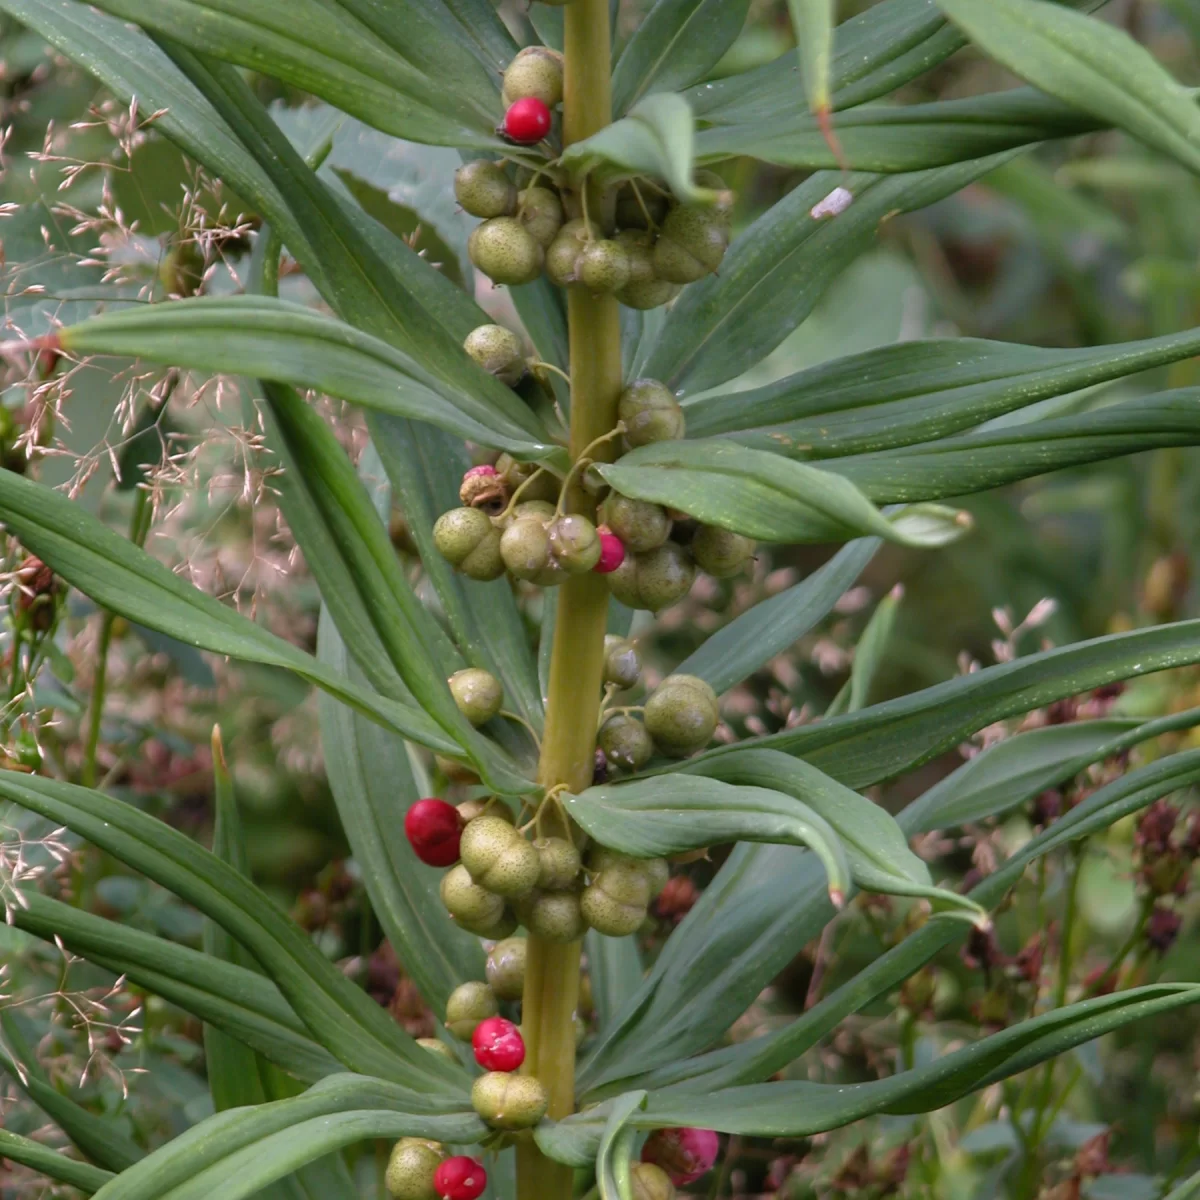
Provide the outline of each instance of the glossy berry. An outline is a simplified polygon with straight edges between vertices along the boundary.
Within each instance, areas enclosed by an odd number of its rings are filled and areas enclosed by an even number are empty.
[[[466,164],[456,171],[454,182],[455,196],[460,206],[471,215],[482,218],[489,218],[512,215],[517,203],[517,189],[500,165],[483,159],[479,159]]]
[[[645,725],[657,748],[665,754],[677,757],[684,757],[704,747],[712,737],[719,720],[719,708],[716,694],[710,685],[698,677],[687,675],[674,675],[666,678],[647,701],[644,711]]]
[[[434,1176],[434,1185],[437,1195],[443,1200],[477,1200],[487,1187],[487,1172],[478,1160],[465,1156],[455,1156],[444,1161],[436,1170]]]
[[[520,382],[526,372],[524,348],[520,338],[510,330],[496,324],[487,324],[476,327],[464,340],[463,347],[471,358],[482,368],[510,387]]]
[[[426,798],[417,801],[407,810],[404,823],[405,833],[415,853],[420,860],[430,866],[447,867],[458,861],[463,823],[455,806],[437,798]]]
[[[499,1010],[497,996],[487,984],[476,981],[470,981],[455,988],[447,999],[445,1024],[448,1031],[459,1041],[470,1042],[477,1026],[484,1020],[497,1015]]]
[[[480,668],[465,668],[453,674],[448,681],[448,685],[459,711],[475,728],[485,724],[499,713],[503,705],[504,691],[500,681],[488,671]]]
[[[719,1152],[719,1139],[714,1130],[686,1127],[655,1130],[646,1141],[641,1155],[642,1161],[660,1166],[678,1187],[694,1182],[709,1171],[715,1163]]]
[[[604,681],[625,689],[633,688],[641,678],[642,665],[639,653],[634,643],[618,636],[609,634],[604,637]]]
[[[524,937],[511,937],[497,942],[488,953],[486,964],[486,974],[488,983],[499,998],[513,1001],[522,999],[526,967],[527,945]]]
[[[434,1177],[437,1169],[446,1158],[446,1150],[438,1142],[417,1138],[405,1138],[397,1142],[390,1155],[385,1178],[385,1185],[392,1200],[438,1200],[438,1194],[434,1184]]]
[[[505,137],[518,144],[533,144],[545,138],[550,131],[552,122],[550,109],[544,101],[534,96],[527,96],[514,101],[507,110],[501,130]]]
[[[531,46],[519,51],[504,72],[502,91],[505,103],[510,104],[518,100],[531,97],[539,100],[551,109],[557,106],[563,99],[564,68],[563,55],[545,46]]]
[[[548,1098],[545,1088],[536,1077],[502,1072],[490,1072],[476,1079],[471,1090],[472,1105],[480,1116],[494,1127],[507,1130],[525,1129],[536,1125],[546,1113]]]
[[[626,554],[626,549],[624,544],[618,536],[605,526],[599,526],[598,531],[601,548],[600,556],[593,570],[601,574],[608,574],[617,570],[625,560]]]
[[[624,772],[631,773],[640,770],[653,755],[653,742],[643,723],[635,717],[626,713],[616,713],[606,719],[599,732],[597,743],[604,752],[611,767]]]
[[[482,1021],[476,1028],[472,1036],[472,1045],[476,1062],[486,1071],[509,1072],[517,1070],[523,1063],[526,1053],[525,1043],[519,1030],[514,1023],[497,1015]]]
[[[597,529],[589,519],[579,514],[567,514],[554,520],[547,529],[554,561],[569,574],[585,573],[594,569],[600,560],[603,547]]]

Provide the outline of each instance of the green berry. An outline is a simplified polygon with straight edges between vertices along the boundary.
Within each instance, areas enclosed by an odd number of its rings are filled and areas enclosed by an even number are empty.
[[[674,675],[666,678],[647,701],[644,712],[645,725],[657,748],[665,754],[675,757],[684,757],[704,747],[712,737],[719,720],[719,706],[715,691],[704,680],[688,675]]]
[[[516,578],[534,582],[539,581],[551,566],[551,546],[547,523],[538,517],[530,516],[515,520],[505,529],[500,541],[500,553],[506,569]]]
[[[661,441],[681,439],[685,434],[685,419],[683,411],[669,387],[655,380],[639,379],[630,384],[621,394],[618,403],[618,416],[625,426],[624,438],[628,447],[633,448]]]
[[[517,190],[500,164],[481,159],[466,164],[456,171],[454,183],[455,196],[459,204],[470,215],[482,218],[492,218],[512,215],[517,203]]]
[[[514,898],[530,892],[537,884],[540,867],[537,851],[513,827],[501,818],[484,816],[469,823],[463,831],[460,844],[461,864],[476,884],[499,897]]]
[[[616,635],[605,635],[604,646],[604,681],[626,690],[635,686],[640,680],[642,668],[640,655],[634,643]]]
[[[450,510],[439,517],[433,528],[433,542],[440,554],[470,578],[477,580],[492,580],[500,578],[505,570],[500,548],[501,536],[486,513],[478,509],[465,507]]]
[[[562,54],[544,46],[532,46],[521,50],[512,60],[503,75],[503,101],[506,108],[519,99],[530,97],[541,100],[546,106],[552,109],[562,102],[563,94],[564,67]]]
[[[639,929],[646,917],[650,896],[649,883],[644,873],[634,863],[613,863],[597,873],[580,897],[581,912],[589,927],[604,935],[617,937],[630,935]]]
[[[485,936],[505,921],[505,898],[486,889],[475,882],[465,866],[460,863],[448,871],[442,878],[439,890],[443,903],[454,920],[465,929],[480,936]]]
[[[447,1000],[445,1022],[448,1032],[459,1041],[470,1042],[475,1029],[483,1020],[499,1014],[498,1000],[491,988],[486,983],[471,981],[460,985],[453,990]]]
[[[625,248],[630,266],[630,277],[628,282],[617,294],[618,301],[628,307],[643,310],[658,307],[672,299],[679,291],[678,285],[659,279],[654,270],[653,257],[655,239],[652,233],[640,230],[626,229],[617,234],[615,240]]]
[[[582,249],[576,262],[575,273],[580,284],[595,294],[611,294],[619,291],[628,284],[630,277],[630,266],[628,256],[623,246],[614,240],[602,239],[589,243]]]
[[[753,539],[713,526],[701,525],[693,538],[690,547],[694,559],[700,568],[716,578],[724,578],[738,574],[753,558],[757,545]]]
[[[579,939],[586,928],[581,912],[580,898],[574,891],[539,891],[522,907],[521,921],[530,933],[548,941],[565,944]]]
[[[561,202],[557,194],[548,188],[540,187],[530,187],[520,192],[518,199],[518,220],[541,245],[548,248],[555,240],[564,222],[564,214]]]
[[[555,505],[548,500],[524,500],[516,505],[512,515],[512,521],[534,519],[546,524],[555,518],[557,511]]]
[[[502,285],[519,285],[533,282],[541,273],[544,260],[544,251],[541,245],[517,219],[510,217],[497,217],[483,222],[473,230],[468,239],[468,252],[473,264],[495,283]]]
[[[643,553],[663,545],[670,535],[672,523],[666,511],[662,506],[646,501],[632,499],[614,492],[605,500],[600,512],[600,519],[624,544],[627,550],[633,554]]]
[[[611,592],[617,599],[631,607],[657,612],[683,599],[689,592],[695,577],[695,566],[686,550],[674,542],[669,542],[646,553],[628,555],[621,567],[606,576]]]
[[[654,250],[654,267],[656,275],[661,279],[680,284],[694,282],[715,271],[723,259],[728,243],[727,229],[721,217],[709,208],[697,205],[681,205],[671,211],[664,222]]]
[[[630,1171],[633,1200],[676,1200],[676,1189],[671,1179],[662,1168],[652,1163],[640,1162],[632,1164]]]
[[[666,859],[660,858],[641,860],[641,868],[649,884],[651,899],[655,898],[662,892],[670,878],[670,866]]]
[[[631,773],[640,770],[653,755],[653,743],[642,722],[628,714],[617,713],[607,719],[599,730],[597,745],[603,750],[610,765],[624,772]]]
[[[595,567],[601,556],[601,542],[595,525],[587,518],[579,514],[568,514],[554,520],[548,527],[548,535],[554,560],[568,574],[582,574],[590,571]]]
[[[448,1154],[441,1144],[430,1140],[414,1138],[403,1138],[393,1147],[387,1167],[385,1181],[387,1191],[392,1200],[439,1200],[439,1194],[434,1182],[434,1172]]]
[[[478,668],[467,668],[454,673],[447,682],[456,704],[463,716],[474,726],[478,727],[495,717],[502,707],[504,696],[503,688],[499,680],[488,671]]]
[[[637,190],[641,198],[640,203],[632,183],[625,183],[618,191],[615,210],[615,222],[621,230],[644,230],[649,228],[647,221],[647,213],[655,225],[661,224],[668,213],[668,200],[661,193],[647,186],[639,186]]]
[[[537,887],[544,890],[558,891],[571,887],[576,881],[582,868],[582,860],[579,851],[569,839],[555,837],[534,839],[533,845],[538,855],[540,865]]]
[[[561,228],[547,249],[545,267],[547,276],[556,286],[565,287],[577,282],[576,267],[581,252],[588,243],[604,237],[600,227],[593,222],[589,223],[577,218],[566,222]]]
[[[497,817],[511,824],[515,824],[515,819],[511,810],[506,803],[497,797],[484,797],[464,801],[456,806],[464,826],[470,822],[481,816]],[[479,782],[477,777],[473,782]]]
[[[521,502],[545,501],[556,502],[560,491],[560,482],[550,471],[543,471],[533,481],[529,482],[538,470],[537,464],[522,463],[506,453],[498,458],[495,464],[496,473],[504,482],[510,495],[524,484],[529,483],[521,493]]]
[[[522,999],[526,965],[527,941],[522,937],[510,937],[496,943],[488,955],[486,965],[487,980],[493,991],[500,999],[516,1001]]]
[[[475,1080],[471,1093],[472,1104],[479,1116],[494,1127],[507,1130],[518,1130],[535,1126],[544,1116],[548,1106],[548,1097],[544,1087],[536,1077],[503,1072],[488,1072]]]
[[[429,1052],[457,1064],[459,1061],[457,1056],[448,1045],[437,1038],[417,1038],[417,1044]]]
[[[511,387],[520,382],[526,372],[525,355],[521,340],[515,333],[499,325],[489,324],[477,327],[465,339],[463,346],[467,353],[480,367]]]

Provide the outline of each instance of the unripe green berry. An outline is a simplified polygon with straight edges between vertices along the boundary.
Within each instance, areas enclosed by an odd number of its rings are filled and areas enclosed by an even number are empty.
[[[607,866],[596,875],[584,890],[580,898],[581,913],[589,926],[605,936],[627,936],[637,931],[645,919],[650,898],[649,882],[643,872],[634,864],[615,863]]]
[[[470,215],[486,219],[512,215],[517,203],[517,190],[500,164],[479,158],[464,165],[456,171],[454,183],[455,196],[459,204]]]
[[[503,533],[500,540],[500,553],[506,568],[516,578],[536,582],[551,565],[551,546],[547,523],[535,517],[524,517],[513,521]]]
[[[625,426],[624,440],[630,449],[660,441],[681,439],[686,429],[684,413],[674,394],[666,385],[651,379],[638,379],[623,390],[618,402],[618,418]]]
[[[501,534],[493,525],[487,514],[477,509],[467,507],[450,510],[439,517],[433,528],[433,542],[440,554],[470,578],[478,580],[498,579],[505,572],[500,550]]]
[[[644,311],[660,307],[670,302],[679,294],[680,286],[655,276],[651,279],[630,282],[618,292],[616,297],[621,304],[630,308]]]
[[[544,260],[544,249],[519,221],[511,217],[497,217],[483,222],[473,230],[468,239],[468,252],[472,263],[496,284],[515,286],[532,282],[541,274]]]
[[[475,1080],[471,1093],[472,1104],[478,1115],[494,1127],[507,1130],[518,1130],[535,1126],[544,1116],[548,1106],[548,1097],[544,1087],[536,1077],[503,1072],[488,1072]]]
[[[448,1154],[440,1143],[430,1140],[414,1138],[403,1138],[393,1147],[388,1163],[385,1180],[386,1188],[392,1200],[438,1200],[438,1191],[434,1184],[434,1172]]]
[[[561,202],[557,194],[547,187],[532,187],[519,192],[517,217],[522,224],[543,247],[549,247],[556,238],[564,222],[564,214]]]
[[[676,1196],[675,1186],[665,1171],[654,1163],[633,1163],[630,1170],[633,1200],[675,1200]]]
[[[498,475],[504,482],[510,495],[524,484],[528,484],[521,493],[521,503],[537,501],[557,501],[561,485],[559,480],[549,471],[542,471],[535,479],[531,479],[538,470],[537,465],[518,461],[505,452],[496,460],[495,467]]]
[[[680,205],[669,213],[664,223],[654,250],[654,269],[659,278],[682,284],[694,282],[715,271],[722,261],[728,245],[728,233],[723,219],[711,209],[700,205]]]
[[[631,607],[657,612],[683,599],[689,592],[695,577],[695,566],[686,550],[669,540],[663,545],[645,553],[628,555],[620,567],[606,576],[611,593],[620,601]]]
[[[518,99],[529,97],[541,100],[548,107],[552,109],[562,102],[564,73],[563,55],[545,46],[531,46],[519,51],[504,72],[502,91],[505,108]]]
[[[629,307],[641,310],[652,309],[666,303],[678,293],[679,286],[657,278],[653,265],[654,237],[650,232],[633,229],[626,229],[617,234],[615,240],[625,248],[630,266],[630,277],[628,283],[616,294],[619,302]]]
[[[443,903],[455,921],[465,929],[480,936],[485,936],[505,920],[505,898],[486,889],[475,882],[465,866],[460,863],[448,871],[442,878],[439,889]]]
[[[449,688],[460,712],[475,727],[481,726],[498,714],[503,704],[504,694],[500,681],[488,671],[478,668],[465,668],[452,675],[448,681]]]
[[[647,701],[643,715],[647,729],[660,752],[676,757],[684,757],[704,747],[712,737],[719,720],[719,707],[716,693],[708,683],[698,677],[687,675],[674,675],[666,678]]]
[[[511,824],[515,824],[515,818],[509,806],[502,800],[497,797],[481,797],[462,802],[456,806],[464,826],[477,818],[482,816],[497,817]],[[479,782],[477,777],[473,782]]]
[[[626,867],[640,869],[639,860],[597,842],[592,842],[587,849],[586,860],[586,868],[589,875],[595,875],[613,866]]]
[[[692,555],[699,567],[716,578],[724,578],[738,574],[753,558],[756,548],[756,542],[748,537],[714,526],[701,525],[693,538],[690,547]]]
[[[445,1023],[448,1032],[459,1041],[470,1042],[475,1029],[482,1021],[499,1013],[499,1004],[496,995],[486,983],[472,981],[460,985],[453,990],[447,1000]]]
[[[634,554],[643,553],[663,545],[669,536],[672,524],[665,508],[652,502],[632,499],[613,492],[605,501],[600,510],[600,520],[622,541],[629,552]]]
[[[461,864],[476,884],[499,897],[512,898],[526,894],[536,886],[540,867],[537,851],[515,829],[501,818],[484,816],[469,823],[463,831],[460,843]]]
[[[557,514],[555,505],[548,500],[530,500],[524,500],[517,504],[513,511],[511,521],[535,519],[544,524],[548,524]]]
[[[601,542],[595,525],[581,514],[567,514],[554,520],[547,529],[554,561],[568,574],[582,574],[590,571],[595,567],[601,556]]]
[[[522,999],[526,965],[527,941],[522,937],[510,937],[496,943],[487,956],[486,971],[488,983],[499,998],[516,1001]]]
[[[642,722],[629,714],[617,713],[608,718],[599,731],[597,744],[604,753],[610,766],[624,772],[631,773],[640,770],[653,755],[653,743]]]
[[[604,645],[604,681],[616,685],[622,689],[630,689],[638,683],[641,677],[642,665],[639,652],[633,642],[615,635],[610,634],[605,636]]]
[[[585,924],[582,916],[579,895],[572,891],[537,891],[522,908],[521,921],[529,932],[547,941],[564,944],[577,940],[583,935]]]
[[[670,878],[670,866],[666,859],[660,858],[641,860],[641,867],[649,885],[651,899],[655,898],[662,892]]]
[[[611,294],[619,291],[629,283],[630,271],[628,256],[623,246],[614,240],[602,239],[585,245],[576,262],[575,272],[580,284],[595,294]]]
[[[665,219],[668,209],[668,199],[659,192],[646,186],[639,186],[635,194],[634,184],[630,182],[623,185],[618,191],[615,209],[615,222],[621,230],[648,230],[647,215],[657,226]],[[638,194],[642,197],[639,203]]]
[[[429,1052],[457,1064],[459,1060],[452,1049],[438,1038],[417,1038],[417,1044]]]
[[[524,349],[520,338],[513,332],[499,325],[487,324],[474,328],[462,344],[467,353],[480,367],[511,387],[520,382],[526,372]]]
[[[533,845],[538,855],[540,866],[537,887],[543,890],[557,891],[571,887],[576,881],[582,868],[582,858],[574,843],[565,838],[548,837],[535,839]]]
[[[556,286],[565,287],[577,282],[576,268],[579,256],[587,243],[603,237],[600,227],[593,222],[589,223],[579,218],[565,222],[546,251],[545,267],[547,276]]]

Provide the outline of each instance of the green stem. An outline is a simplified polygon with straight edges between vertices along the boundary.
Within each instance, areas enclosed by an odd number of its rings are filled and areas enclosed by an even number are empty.
[[[603,577],[590,574],[572,577],[560,588],[551,660],[545,725],[538,779],[545,789],[563,786],[576,793],[590,784],[594,765],[595,735],[603,682],[603,646],[610,597]],[[538,1078],[548,1090],[550,1118],[562,1118],[574,1110],[575,1016],[578,1001],[581,943],[559,944],[529,936],[521,1022],[528,1050],[524,1070]],[[617,401],[622,384],[619,308],[612,297],[595,297],[573,288],[568,294],[571,401],[570,449],[573,461],[615,426]],[[609,0],[575,0],[563,9],[565,68],[563,138],[565,145],[590,136],[611,121]],[[571,1200],[574,1170],[545,1157],[531,1139],[517,1146],[517,1179],[519,1200]],[[594,515],[594,501],[577,485],[569,485],[565,510]],[[609,446],[601,444],[594,456],[603,459]]]

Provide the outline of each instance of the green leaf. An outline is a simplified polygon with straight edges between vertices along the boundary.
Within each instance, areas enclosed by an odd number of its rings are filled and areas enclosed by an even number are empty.
[[[497,84],[470,49],[451,36],[443,23],[431,18],[429,6],[413,3],[391,17],[392,28],[405,30],[402,42],[393,32],[391,47],[379,37],[379,25],[368,26],[320,0],[292,0],[285,10],[267,0],[241,0],[227,12],[196,0],[104,0],[95,7],[189,46],[192,50],[273,76],[300,89],[314,93],[339,108],[395,136],[421,142],[459,146],[497,147],[494,127],[501,115]],[[457,82],[451,93],[441,86],[444,77],[429,71],[448,71]]]
[[[319,707],[321,739],[329,781],[352,853],[361,866],[372,909],[405,968],[440,1018],[444,1014],[447,995],[463,981],[482,977],[484,958],[478,939],[466,933],[450,919],[437,893],[440,873],[419,863],[403,832],[403,812],[421,795],[406,748],[399,738],[359,718],[343,705],[322,699]],[[319,659],[338,671],[350,669],[344,644],[325,611],[318,630]]]
[[[830,107],[830,78],[834,36],[835,0],[788,0],[788,7],[796,40],[804,91],[810,110],[815,113],[827,113]]]
[[[97,1192],[101,1200],[207,1200],[218,1195],[224,1200],[241,1200],[308,1162],[366,1137],[416,1136],[452,1143],[476,1142],[487,1130],[472,1112],[456,1111],[442,1116],[426,1096],[374,1078],[346,1074],[329,1077],[298,1097],[217,1114],[186,1131]]]
[[[455,1104],[457,1085],[452,1066],[423,1050],[372,1000],[321,954],[309,937],[239,873],[172,827],[100,792],[16,772],[0,771],[0,796],[68,828],[175,893],[225,929],[253,954],[315,1037],[343,1063],[412,1086],[424,1088],[443,1106]]]
[[[735,41],[745,22],[749,5],[748,0],[657,0],[625,44],[613,72],[613,113],[620,116],[644,96],[653,92],[676,92],[705,77]]]
[[[1185,359],[1200,352],[1200,328],[1160,337],[1099,347],[1053,349],[973,339],[942,339],[892,344],[823,363],[758,389],[711,394],[686,405],[688,435],[699,438],[758,428],[763,445],[799,457],[825,457],[876,451],[947,436],[1038,401]]]
[[[694,118],[686,101],[675,93],[661,92],[644,97],[630,109],[627,116],[609,125],[590,137],[574,143],[565,149],[559,160],[561,167],[567,171],[585,174],[593,172],[603,181],[610,182],[645,174],[663,179],[679,199],[692,202],[713,200],[714,192],[693,184],[694,152]]]
[[[883,661],[894,627],[896,615],[903,592],[903,585],[897,585],[878,604],[855,647],[849,678],[823,715],[828,718],[841,713],[858,711],[866,705],[872,683]]]
[[[336,1060],[310,1038],[306,1028],[271,982],[256,972],[211,958],[199,952],[133,928],[91,915],[36,892],[23,892],[11,911],[14,926],[52,943],[58,937],[68,949],[116,975],[124,975],[137,984],[260,1052],[269,1060],[302,1080],[314,1081],[341,1069]]]
[[[143,1151],[125,1135],[116,1120],[89,1111],[58,1089],[39,1061],[26,1036],[27,1031],[16,1012],[11,1009],[0,1010],[0,1067],[23,1092],[58,1125],[81,1152],[101,1167],[114,1172],[122,1171],[143,1158]]]
[[[601,1200],[633,1200],[633,1185],[631,1173],[631,1159],[638,1131],[630,1122],[631,1116],[643,1106],[646,1100],[646,1092],[636,1091],[620,1097],[612,1103],[600,1142],[595,1161],[596,1178]]]
[[[1190,92],[1170,76],[1153,55],[1122,30],[1059,5],[1037,0],[939,0],[939,6],[978,46],[1022,78],[1063,101],[1102,118],[1170,156],[1195,172],[1200,172],[1200,113]]]
[[[590,929],[586,934],[584,947],[587,961],[587,970],[599,1027],[603,1030],[611,1021],[625,999],[635,991],[642,981],[644,970],[636,939],[628,937],[608,937]]]
[[[406,353],[346,324],[294,304],[265,296],[201,297],[109,313],[60,331],[59,340],[66,353],[128,355],[188,368],[249,376],[318,390],[370,408],[436,424],[458,435],[511,451],[520,458],[561,459],[563,450],[550,444],[535,418],[510,391],[507,411],[499,411],[489,400],[467,391],[454,391]]]
[[[111,1173],[86,1163],[82,1163],[44,1145],[0,1128],[0,1157],[22,1165],[77,1189],[86,1194],[94,1193],[113,1177]]]
[[[828,284],[873,243],[879,224],[892,214],[913,211],[952,194],[1006,161],[1008,155],[996,155],[927,171],[887,176],[825,172],[814,174],[771,208],[734,241],[717,274],[688,287],[672,308],[660,336],[639,373],[668,382],[680,395],[690,395],[717,386],[759,362],[808,316]],[[830,218],[813,218],[810,210],[840,186],[855,196],[850,208]]]
[[[727,441],[715,442],[667,441],[638,448],[614,464],[598,466],[599,474],[621,494],[678,508],[698,520],[761,540],[772,542],[819,542],[842,541],[870,534],[909,546],[941,546],[957,539],[969,529],[969,518],[957,511],[932,507],[903,509],[888,517],[878,511],[858,489],[826,471],[771,453],[742,447]]]
[[[826,617],[840,598],[853,584],[881,545],[879,538],[864,538],[847,544],[832,559],[811,575],[784,591],[757,604],[707,638],[703,645],[676,668],[675,673],[695,675],[704,679],[720,694],[739,683],[765,663],[785,651]]]
[[[1162,1198],[1164,1200],[1193,1200],[1200,1195],[1200,1171],[1181,1182]]]
[[[764,842],[805,846],[813,850],[826,872],[828,893],[836,908],[841,906],[848,890],[850,874],[846,854],[835,831],[823,817],[800,800],[762,787],[733,786],[715,779],[670,775],[649,781],[588,788],[580,794],[564,796],[566,809],[579,826],[600,844],[637,858],[655,858],[734,841]]]
[[[854,483],[867,497],[878,503],[928,501],[962,496],[1061,469],[1168,446],[1188,446],[1200,443],[1200,388],[1185,388],[1129,401],[1084,414],[1049,419],[865,455],[831,459],[824,467]]]

